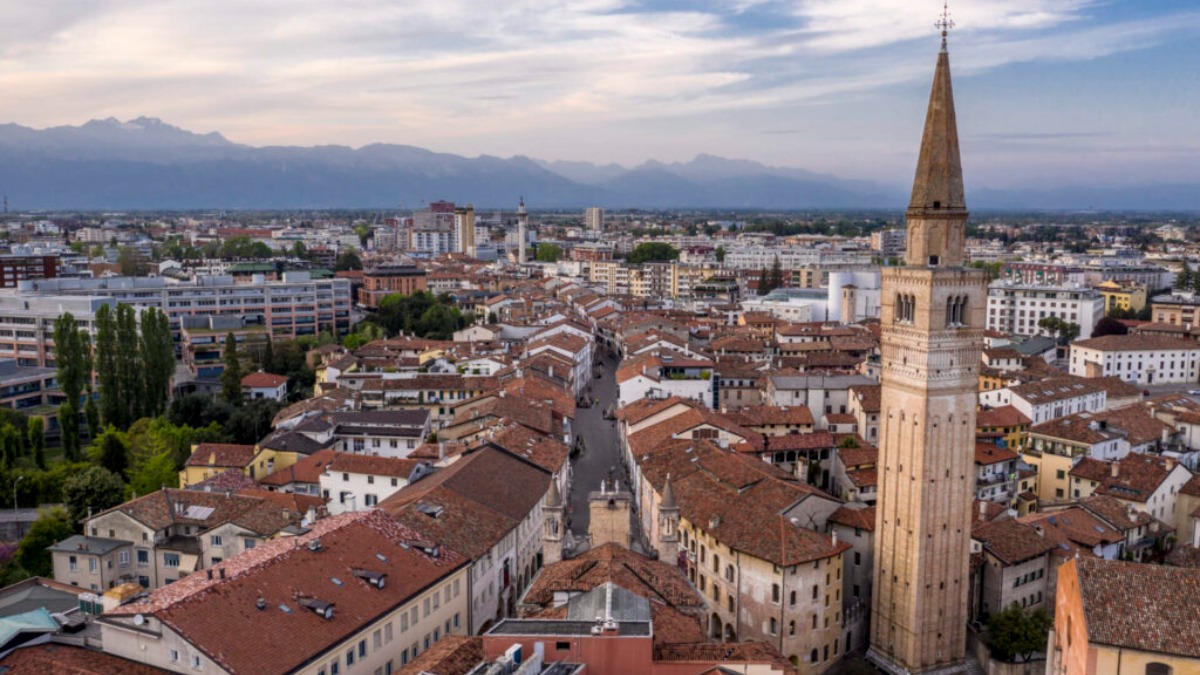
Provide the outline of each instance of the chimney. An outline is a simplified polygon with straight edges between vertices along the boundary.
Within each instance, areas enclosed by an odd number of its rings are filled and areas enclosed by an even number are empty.
[[[1111,466],[1111,477],[1115,478],[1119,477],[1120,468],[1119,466],[1119,462],[1113,461],[1110,466]]]
[[[838,537],[836,529],[834,529],[831,533],[832,544],[833,546],[837,546],[838,542]]]
[[[986,520],[987,512],[987,502],[980,499],[979,504],[979,512],[980,520]]]

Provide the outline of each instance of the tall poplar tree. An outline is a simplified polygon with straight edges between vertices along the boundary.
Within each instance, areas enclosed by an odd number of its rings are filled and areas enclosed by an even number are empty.
[[[240,357],[235,335],[231,332],[226,335],[224,346],[224,369],[221,376],[223,397],[231,404],[237,406],[242,404],[243,400],[241,383],[242,375]]]
[[[89,361],[84,350],[86,339],[82,336],[75,318],[69,312],[63,314],[55,321],[54,336],[54,354],[57,371],[57,380],[65,399],[60,408],[60,420],[63,449],[67,458],[73,460],[79,458],[79,430],[78,425],[79,405],[85,384],[90,374]]]
[[[145,397],[142,387],[141,370],[142,366],[139,350],[139,340],[136,314],[132,305],[118,304],[116,314],[116,349],[114,355],[119,396],[117,428],[123,430],[139,418],[145,403]]]
[[[96,311],[95,368],[97,373],[101,424],[119,425],[121,421],[121,394],[116,359],[117,340],[116,317],[109,305],[103,305]]]

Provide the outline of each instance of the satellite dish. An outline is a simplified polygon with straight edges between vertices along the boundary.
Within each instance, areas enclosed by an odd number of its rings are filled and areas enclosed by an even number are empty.
[[[145,616],[139,613],[135,615],[134,620],[133,619],[135,625],[140,626],[145,623]]]

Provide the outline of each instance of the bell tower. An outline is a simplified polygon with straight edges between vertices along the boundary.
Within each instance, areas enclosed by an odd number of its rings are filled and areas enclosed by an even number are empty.
[[[552,478],[548,492],[543,503],[543,517],[544,523],[543,538],[543,564],[548,565],[561,561],[563,557],[565,527],[563,502],[556,478]]]
[[[986,272],[963,267],[966,212],[946,37],[952,24],[944,11],[941,22],[942,38],[907,217],[908,237],[905,266],[884,268],[882,278],[881,341],[882,365],[880,461],[869,659],[890,673],[960,673],[965,661],[970,543],[970,515],[974,492],[974,451],[977,375],[983,344]]]

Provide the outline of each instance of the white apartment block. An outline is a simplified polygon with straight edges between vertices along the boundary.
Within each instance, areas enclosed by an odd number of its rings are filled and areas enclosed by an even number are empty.
[[[161,309],[169,317],[173,331],[179,331],[182,316],[230,315],[243,317],[247,325],[266,325],[273,337],[286,339],[328,331],[341,335],[350,330],[352,299],[350,279],[313,279],[308,271],[283,272],[282,280],[268,281],[261,275],[255,275],[249,283],[236,283],[232,276],[215,276],[199,277],[189,282],[176,282],[163,277],[120,277],[85,279],[58,278],[24,282],[15,293],[17,298],[27,300],[32,307],[43,308],[56,296],[81,296]]]
[[[1071,345],[1069,365],[1071,375],[1083,377],[1118,377],[1127,382],[1139,385],[1178,383],[1194,383],[1200,381],[1200,342],[1163,336],[1143,335],[1110,335],[1076,342]]]
[[[53,295],[30,297],[15,295],[13,291],[6,291],[4,295],[0,295],[0,359],[14,358],[21,367],[55,367],[53,352],[54,322],[62,313],[69,312],[75,317],[80,329],[93,333],[95,312],[103,305],[115,305],[111,299],[78,297]]]
[[[601,232],[604,228],[604,217],[605,219],[604,209],[600,207],[588,207],[585,212],[585,225],[587,230],[594,232]]]
[[[821,264],[854,265],[866,266],[871,263],[870,255],[859,252],[820,250],[809,247],[799,247],[735,246],[728,246],[724,264],[725,268],[758,270],[771,267],[777,257],[784,270]]]
[[[987,328],[1008,334],[1023,336],[1048,335],[1047,330],[1038,327],[1038,321],[1052,316],[1080,326],[1080,338],[1090,338],[1096,322],[1103,317],[1104,298],[1092,288],[1070,284],[1048,285],[1015,283],[1007,280],[998,280],[990,284],[987,303]]]

